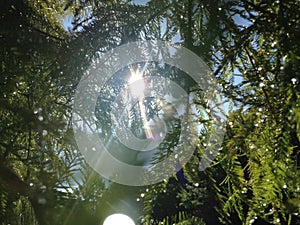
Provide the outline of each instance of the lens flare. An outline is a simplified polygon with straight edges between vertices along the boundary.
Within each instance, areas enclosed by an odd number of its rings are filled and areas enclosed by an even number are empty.
[[[129,80],[129,86],[132,97],[137,98],[138,98],[138,103],[141,116],[147,139],[151,139],[153,136],[152,132],[148,125],[148,120],[146,114],[146,110],[144,105],[143,100],[145,96],[144,94],[145,88],[145,81],[143,77],[143,74],[138,70],[140,69],[133,70],[132,68],[131,72],[131,76]]]
[[[109,216],[105,219],[105,220],[103,224],[104,225],[121,225],[119,224],[126,225],[135,225],[134,221],[129,217],[127,215],[121,214],[113,214]]]
[[[143,74],[137,69],[136,71],[132,70],[131,71],[131,76],[129,80],[129,85],[130,91],[133,97],[140,99],[140,100],[144,98],[145,82],[143,76]]]

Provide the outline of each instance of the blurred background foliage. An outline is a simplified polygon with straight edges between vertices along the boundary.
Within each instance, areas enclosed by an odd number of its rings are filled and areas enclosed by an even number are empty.
[[[300,224],[300,178],[299,174],[300,158],[300,73],[300,2],[289,0],[185,0],[181,1],[151,0],[146,3],[108,0],[104,1],[88,0],[1,0],[0,5],[0,216],[0,225],[90,224],[100,225],[106,216],[121,209],[141,224],[282,224],[294,225]],[[199,145],[189,163],[173,177],[161,183],[146,187],[130,187],[111,183],[98,175],[86,164],[75,143],[71,127],[72,100],[76,86],[92,59],[112,48],[138,39],[159,39],[176,43],[188,48],[203,58],[212,71],[227,98],[232,100],[233,106],[229,115],[225,138],[217,158],[208,169],[199,172],[199,165],[205,145]]]

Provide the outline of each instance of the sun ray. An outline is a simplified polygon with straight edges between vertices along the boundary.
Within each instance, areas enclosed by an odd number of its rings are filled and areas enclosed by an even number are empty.
[[[147,139],[149,139],[153,138],[153,135],[151,129],[148,124],[148,121],[146,113],[146,109],[144,104],[145,90],[145,81],[143,75],[144,72],[147,65],[145,65],[142,70],[142,72],[141,72],[138,67],[136,70],[132,69],[130,69],[131,73],[131,76],[129,80],[129,86],[131,94],[134,98],[138,98],[138,104],[142,121],[144,130],[145,130],[146,135]]]

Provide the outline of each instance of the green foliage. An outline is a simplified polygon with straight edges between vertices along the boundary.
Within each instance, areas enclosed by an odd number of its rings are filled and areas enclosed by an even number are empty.
[[[82,210],[90,214],[91,208],[90,203],[85,203],[81,198],[88,199],[95,202],[101,195],[100,190],[104,189],[103,180],[93,174],[85,175],[89,168],[83,168],[84,164],[74,142],[70,124],[71,100],[76,83],[80,77],[86,61],[77,53],[78,41],[64,30],[60,21],[65,15],[63,8],[64,1],[16,1],[2,2],[0,7],[1,15],[0,44],[1,60],[0,123],[0,194],[1,198],[0,211],[0,224],[60,224],[68,220],[68,214],[76,217],[70,209],[79,202]],[[84,175],[80,182],[87,180],[87,187],[82,187],[75,175],[80,173]],[[79,188],[81,194],[77,194],[74,185]]]
[[[183,212],[179,212],[178,215],[176,215],[171,218],[168,217],[163,219],[163,221],[158,223],[158,224],[167,225],[171,225],[175,223],[178,225],[205,225],[205,224],[202,219],[195,217],[188,216],[188,215]]]
[[[300,55],[299,40],[300,26],[299,1],[262,1],[258,0],[240,1],[228,0],[216,1],[175,1],[153,0],[141,7],[124,1],[89,1],[68,0],[61,1],[47,0],[31,1],[11,0],[0,3],[0,150],[0,224],[99,224],[110,211],[109,201],[129,197],[132,205],[144,206],[144,224],[300,224],[300,178],[299,174],[300,158]],[[232,100],[234,105],[229,116],[226,134],[220,153],[210,168],[203,172],[198,169],[206,147],[204,143],[210,133],[209,122],[203,113],[205,102],[203,93],[195,86],[195,82],[183,78],[180,72],[159,68],[161,73],[170,72],[175,81],[186,83],[185,90],[197,96],[197,119],[207,127],[201,133],[195,154],[183,170],[189,183],[183,186],[175,176],[162,183],[139,189],[106,183],[86,165],[76,146],[71,128],[71,104],[75,88],[84,71],[95,57],[115,46],[143,38],[173,41],[190,49],[204,59],[213,72],[227,98]],[[99,109],[99,124],[105,132],[109,132],[107,105],[112,99],[104,100],[104,107]],[[168,152],[176,145],[178,126],[167,141]],[[61,26],[67,16],[72,23],[72,27],[67,31]],[[112,89],[109,84],[104,95],[108,98]]]
[[[294,2],[282,3],[278,1],[268,5],[248,2],[243,5],[244,9],[236,9],[235,12],[248,14],[247,19],[251,21],[251,25],[240,30],[233,41],[236,42],[232,47],[228,47],[228,51],[234,53],[234,59],[223,67],[235,64],[243,79],[240,84],[234,85],[227,91],[240,107],[230,116],[228,130],[223,152],[227,155],[227,159],[223,161],[222,166],[227,174],[223,184],[227,186],[222,188],[226,195],[223,210],[227,215],[227,223],[233,213],[237,215],[242,224],[248,224],[257,221],[275,224],[299,224],[297,217],[300,208],[293,207],[294,211],[289,211],[286,206],[291,200],[299,198],[299,161],[299,140],[296,129],[294,109],[299,107],[298,102],[299,85],[298,80],[300,63],[294,60],[294,55],[299,55],[299,48],[295,47],[295,36],[299,29],[299,17],[294,14]],[[285,34],[291,37],[287,43],[284,39]],[[287,25],[295,26],[293,32]],[[237,48],[238,43],[245,43]]]
[[[183,43],[199,54],[205,57],[223,86],[225,95],[233,100],[235,112],[230,115],[228,129],[221,153],[216,162],[216,171],[212,168],[208,171],[211,175],[206,178],[212,181],[215,192],[211,195],[217,194],[222,207],[215,202],[222,222],[228,224],[299,224],[299,207],[296,202],[299,198],[299,111],[299,46],[296,39],[299,38],[299,4],[292,1],[277,1],[268,3],[257,1],[227,1],[209,4],[204,1],[198,4],[187,1],[183,1],[179,3],[170,4],[168,9],[161,16],[166,17],[171,30],[180,30]],[[197,170],[198,158],[196,154],[190,165],[186,167],[185,171],[191,181],[195,181],[200,178]],[[189,14],[189,5],[193,5],[193,13]],[[169,41],[175,33],[168,32]],[[194,204],[201,203],[201,196]],[[237,24],[237,20],[243,20],[241,25]],[[172,6],[176,10],[171,13]],[[213,173],[221,170],[220,174]],[[205,47],[200,44],[202,40]],[[213,19],[210,15],[216,15]],[[192,200],[191,196],[187,199]]]

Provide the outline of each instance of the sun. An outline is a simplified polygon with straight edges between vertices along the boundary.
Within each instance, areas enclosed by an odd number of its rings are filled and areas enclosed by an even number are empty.
[[[136,71],[132,70],[131,71],[131,76],[129,80],[129,86],[131,94],[134,98],[136,98],[143,99],[144,95],[145,87],[145,82],[143,76],[143,74],[137,69]]]
[[[135,225],[134,221],[129,217],[127,215],[121,214],[113,214],[109,216],[105,219],[105,220],[103,224],[104,225],[121,225],[119,224],[126,225]]]

